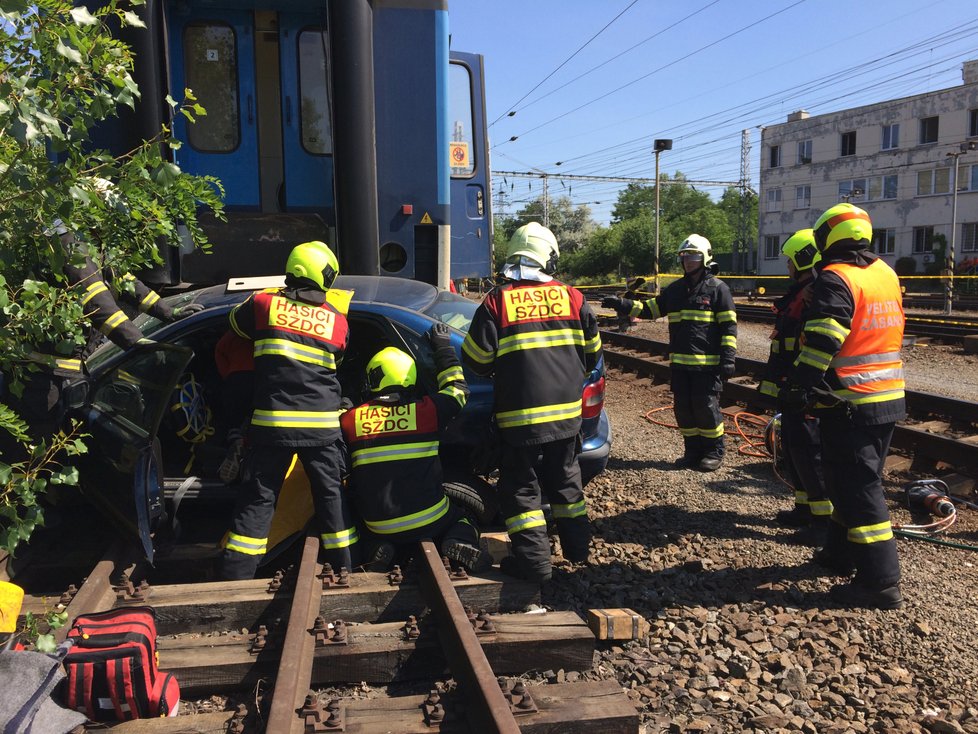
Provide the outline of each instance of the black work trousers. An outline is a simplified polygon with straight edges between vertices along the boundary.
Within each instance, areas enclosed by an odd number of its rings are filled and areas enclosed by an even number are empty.
[[[828,499],[823,470],[820,430],[818,419],[806,415],[802,412],[790,411],[781,414],[781,439],[784,463],[788,479],[794,489],[795,507],[797,511],[809,514],[814,518],[828,519],[832,512],[832,502]]]
[[[579,435],[539,445],[513,446],[503,441],[501,446],[500,473],[497,488],[500,507],[512,545],[512,549],[523,573],[529,579],[545,578],[551,573],[550,548],[545,518],[542,508],[542,496],[550,504],[565,558],[575,562],[587,561],[592,529],[587,513],[578,458],[581,448]],[[541,459],[538,472],[536,466],[537,458]]]
[[[894,428],[894,423],[866,426],[855,425],[849,418],[837,411],[827,411],[820,419],[823,463],[828,494],[834,506],[826,546],[828,554],[842,563],[853,565],[856,570],[855,583],[875,591],[899,583],[900,573],[896,543],[890,523],[890,517],[883,493],[881,476]]]
[[[451,505],[447,513],[437,520],[424,527],[402,533],[390,534],[376,534],[365,528],[360,543],[363,547],[362,560],[366,563],[379,545],[386,542],[394,545],[398,552],[410,550],[410,546],[423,539],[431,539],[441,552],[446,541],[453,539],[479,548],[480,534],[461,508]]]
[[[717,372],[673,368],[671,372],[671,387],[674,397],[674,409],[675,417],[684,441],[684,457],[694,461],[706,458],[722,458],[724,454],[724,432],[723,417],[720,410],[719,398],[722,388],[722,382]]]
[[[338,440],[329,445],[312,447],[251,446],[244,462],[244,481],[235,503],[229,538],[222,557],[221,577],[228,580],[253,578],[264,553],[277,499],[293,456],[298,455],[310,483],[316,517],[324,551],[323,559],[336,569],[353,567],[353,554],[359,535],[351,518],[348,501],[342,491],[341,471],[344,465],[343,442]]]

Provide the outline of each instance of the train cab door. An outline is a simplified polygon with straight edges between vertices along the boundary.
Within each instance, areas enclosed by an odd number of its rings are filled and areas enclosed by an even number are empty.
[[[198,115],[192,125],[181,114],[174,119],[174,134],[184,143],[174,154],[176,163],[189,173],[216,176],[225,188],[225,203],[229,209],[260,210],[259,146],[256,101],[254,14],[250,11],[210,8],[195,8],[186,3],[170,4],[168,20],[171,85],[175,97],[182,97],[183,90],[190,88],[207,115]]]
[[[483,56],[476,54],[452,51],[450,55],[448,87],[450,120],[449,139],[449,157],[451,169],[451,208],[452,278],[487,277],[492,274],[491,251],[491,217],[489,197],[489,170],[484,91]]]

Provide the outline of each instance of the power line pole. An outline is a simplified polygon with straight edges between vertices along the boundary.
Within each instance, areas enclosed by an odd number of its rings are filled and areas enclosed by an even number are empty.
[[[746,273],[749,262],[751,249],[749,241],[750,234],[751,214],[750,196],[753,192],[750,180],[750,161],[751,141],[749,129],[744,129],[742,133],[741,152],[741,166],[739,187],[741,195],[741,203],[738,239],[733,254],[733,268],[735,273]]]

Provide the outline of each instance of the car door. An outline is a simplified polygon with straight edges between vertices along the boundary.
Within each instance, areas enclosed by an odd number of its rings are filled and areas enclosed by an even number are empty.
[[[87,441],[88,453],[81,457],[81,491],[100,509],[127,539],[138,540],[149,560],[153,560],[152,532],[164,515],[162,470],[156,437],[163,416],[168,407],[175,385],[193,356],[191,349],[162,343],[140,345],[127,352],[94,377],[81,415],[83,431],[91,436]]]

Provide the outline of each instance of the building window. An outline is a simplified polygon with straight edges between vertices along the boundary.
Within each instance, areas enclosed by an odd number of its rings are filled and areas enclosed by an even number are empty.
[[[782,200],[781,189],[771,189],[767,191],[767,212],[777,212],[781,211],[781,204]]]
[[[925,171],[919,171],[917,175],[917,195],[922,196],[934,194],[946,194],[950,192],[950,168],[937,168],[937,169]]]
[[[841,133],[841,143],[840,156],[853,156],[856,152],[856,131]]]
[[[939,120],[937,115],[932,117],[924,118],[920,120],[920,129],[919,144],[932,144],[938,142]]]
[[[875,229],[873,233],[873,248],[876,253],[880,255],[891,255],[895,253],[895,229]]]
[[[899,148],[899,124],[882,125],[882,131],[881,150],[889,150]]]
[[[811,202],[811,185],[796,186],[796,196],[795,209],[806,209],[810,208]]]
[[[866,201],[867,183],[867,179],[856,179],[839,182],[838,191],[838,196],[840,200],[852,202],[862,201]]]
[[[769,168],[776,168],[781,166],[781,145],[772,145],[770,148],[770,163]]]
[[[812,139],[798,142],[798,164],[808,164],[812,162]]]
[[[968,135],[972,137],[978,136],[978,109],[973,109],[969,111],[969,131]]]
[[[927,226],[923,227],[913,227],[913,247],[912,251],[916,254],[932,252],[933,246],[933,242],[934,230],[933,226]]]
[[[888,175],[890,176],[875,177],[868,179],[867,200],[893,199],[897,198],[898,184],[898,179],[896,175]]]
[[[974,191],[978,191],[978,165],[972,165],[970,177],[969,190]]]
[[[962,252],[974,252],[978,251],[978,222],[962,223]]]
[[[781,238],[778,236],[765,235],[764,259],[769,260],[778,259],[780,252],[780,242]]]

